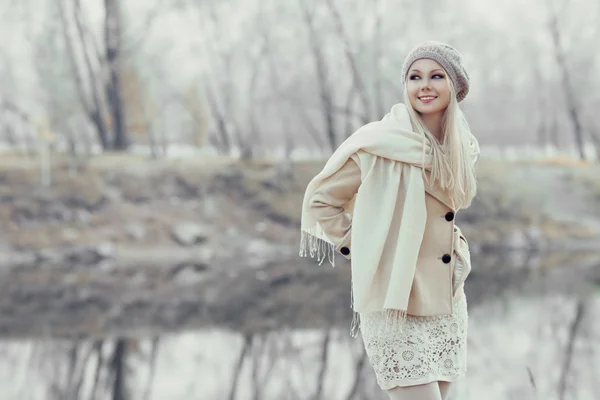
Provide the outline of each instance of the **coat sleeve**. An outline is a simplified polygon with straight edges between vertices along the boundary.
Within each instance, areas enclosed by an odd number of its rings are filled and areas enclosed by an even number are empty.
[[[310,200],[310,210],[315,219],[320,225],[327,236],[336,247],[336,251],[342,254],[346,259],[351,259],[350,248],[351,250],[351,229],[352,223],[343,206],[352,200],[356,194],[361,184],[361,173],[360,168],[356,161],[357,157],[353,156],[335,173],[323,181],[316,189]]]

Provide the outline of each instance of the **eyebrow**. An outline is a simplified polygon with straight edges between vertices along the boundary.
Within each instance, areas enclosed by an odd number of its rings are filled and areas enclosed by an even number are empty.
[[[421,72],[421,71],[417,69],[413,69],[409,72]],[[435,72],[438,71],[443,72],[443,70],[441,69],[434,69],[436,70],[432,70],[431,72]]]

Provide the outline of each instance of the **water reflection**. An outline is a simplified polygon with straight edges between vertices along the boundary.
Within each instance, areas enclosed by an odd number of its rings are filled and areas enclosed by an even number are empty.
[[[178,301],[171,302],[170,315],[194,314],[190,308],[194,298],[204,308],[196,310],[194,318],[184,317],[179,327],[200,327],[182,332],[158,333],[166,327],[155,325],[144,307],[123,307],[128,311],[117,318],[127,337],[108,337],[104,334],[95,339],[33,339],[22,341],[5,339],[1,346],[0,379],[6,399],[147,399],[266,400],[273,399],[382,400],[386,398],[377,387],[360,340],[349,338],[349,313],[347,287],[348,271],[328,269],[315,270],[313,266],[283,268],[271,264],[258,276],[255,271],[238,274],[219,287],[220,295],[211,294],[209,303],[206,293],[196,287],[178,294]],[[600,355],[596,342],[600,334],[600,296],[595,282],[600,281],[599,254],[542,254],[489,253],[473,256],[475,270],[466,288],[469,301],[470,324],[468,377],[455,386],[454,394],[456,399],[594,399],[599,391]],[[48,336],[52,335],[52,325],[45,324]],[[176,293],[164,290],[157,297]],[[152,311],[168,310],[164,304]],[[31,334],[37,328],[33,325],[28,328]]]

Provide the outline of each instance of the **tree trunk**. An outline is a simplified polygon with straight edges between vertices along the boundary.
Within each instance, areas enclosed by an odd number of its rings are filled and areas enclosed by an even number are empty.
[[[90,99],[87,94],[85,88],[84,78],[77,61],[74,44],[69,31],[69,25],[65,5],[63,0],[58,0],[62,29],[67,55],[72,72],[79,99],[86,114],[95,127],[98,139],[103,149],[109,148],[108,132],[105,121],[102,117],[101,106],[101,100],[96,87],[97,82],[91,61],[86,46],[81,18],[79,0],[73,0],[74,12],[74,18],[87,70],[90,90]]]
[[[104,340],[96,340],[93,344],[94,351],[96,355],[96,367],[94,373],[92,386],[91,390],[90,399],[95,399],[98,387],[100,381],[101,371],[104,366],[104,361],[103,350]]]
[[[562,364],[560,377],[558,386],[559,398],[560,400],[564,400],[566,398],[567,390],[567,382],[571,368],[573,358],[573,354],[575,350],[575,345],[586,309],[586,305],[583,300],[579,300],[577,304],[575,315],[570,326],[568,340],[563,362]]]
[[[583,131],[581,123],[577,104],[574,96],[572,90],[569,73],[567,69],[564,52],[561,47],[560,40],[561,39],[556,10],[552,9],[549,24],[549,28],[552,38],[555,58],[562,78],[561,80],[563,87],[566,102],[568,110],[568,115],[572,125],[576,144],[578,148],[580,159],[585,160],[585,153],[583,135]]]
[[[323,340],[321,345],[321,349],[320,368],[317,380],[317,388],[315,393],[312,400],[321,400],[323,397],[324,387],[327,369],[329,357],[329,346],[331,339],[332,334],[330,329],[327,329],[323,336]]]
[[[276,93],[282,93],[283,91],[280,77],[273,54],[277,52],[274,51],[268,26],[267,20],[264,16],[264,12],[262,9],[257,23],[259,31],[263,40],[263,45],[260,57],[266,60],[269,73],[272,81],[273,87]],[[289,116],[285,109],[282,107],[280,115],[281,115],[281,120],[282,132],[284,143],[284,162],[291,160],[291,156],[294,146],[294,141],[292,127],[294,126],[290,120]],[[256,67],[256,71],[258,71],[258,64]]]
[[[127,400],[128,398],[126,391],[125,380],[127,348],[127,340],[123,338],[119,338],[116,342],[111,362],[111,366],[114,378],[113,381],[112,400]]]
[[[1,119],[6,120],[6,114],[8,113],[15,114],[23,124],[29,125],[30,123],[29,116],[23,111],[13,103],[9,101],[0,99],[0,111],[4,114]],[[14,147],[18,146],[18,141],[17,136],[13,127],[9,123],[5,123],[4,128],[5,136],[8,144]]]
[[[244,363],[245,360],[248,354],[251,350],[253,341],[253,336],[248,334],[244,336],[244,342],[240,353],[234,370],[234,374],[228,398],[228,400],[235,400],[238,388],[239,380]]]
[[[232,137],[237,143],[240,153],[241,159],[248,160],[253,158],[253,150],[254,140],[247,136],[245,139],[242,133],[241,128],[236,122],[234,114],[234,105],[233,98],[234,96],[232,83],[234,79],[232,72],[233,63],[232,60],[232,54],[221,54],[221,57],[224,63],[223,74],[226,82],[222,87],[220,91],[223,95],[224,110],[223,114],[231,127],[229,131]]]
[[[226,117],[221,111],[218,104],[216,99],[211,89],[208,86],[206,89],[207,98],[210,104],[212,113],[217,123],[217,131],[218,135],[212,139],[216,141],[216,146],[220,151],[225,153],[229,153],[231,149],[231,144],[229,136],[230,136],[229,131],[227,124]]]
[[[112,119],[112,127],[114,134],[113,148],[116,150],[126,150],[129,146],[125,124],[124,111],[124,106],[121,89],[121,72],[122,58],[121,54],[122,40],[122,23],[118,0],[105,0],[105,44],[106,60],[109,71],[109,79],[106,85],[106,90],[109,107]]]
[[[151,397],[151,388],[155,378],[157,358],[160,340],[160,336],[156,336],[152,338],[152,342],[149,360],[150,366],[149,376],[147,384],[142,397],[143,400],[149,400]]]
[[[334,105],[333,101],[332,88],[328,78],[326,62],[323,52],[320,46],[321,41],[315,27],[314,19],[314,15],[310,10],[304,0],[298,0],[303,13],[303,18],[307,26],[309,35],[309,45],[311,49],[315,64],[316,69],[319,93],[322,104],[322,110],[325,123],[326,133],[330,148],[332,152],[337,148],[336,127],[336,123],[334,113]]]
[[[359,70],[359,66],[354,53],[350,46],[350,40],[344,28],[341,16],[333,1],[334,0],[327,0],[325,1],[333,17],[335,30],[340,40],[343,44],[345,56],[351,72],[353,88],[356,88],[356,95],[360,98],[362,109],[359,113],[361,116],[361,121],[364,125],[371,121],[371,102],[362,76]]]
[[[258,59],[253,60],[253,69],[250,81],[249,90],[249,104],[255,105],[257,98],[256,94],[258,85],[260,68],[262,60],[270,61],[270,40],[268,32],[265,28],[268,26],[261,16],[263,16],[262,3],[257,20],[257,27],[262,39],[261,49],[257,58]],[[257,107],[248,107],[248,119],[250,140],[256,148],[257,148],[263,145],[263,140],[260,131],[260,125],[257,119]],[[276,92],[278,92],[277,77],[272,77]],[[271,66],[271,72],[274,72],[270,62],[269,61],[269,66]],[[285,131],[284,135],[287,137],[289,133]]]
[[[596,128],[589,128],[589,134],[592,142],[594,146],[596,159],[594,160],[599,163],[600,163],[600,134]]]
[[[374,110],[376,118],[382,118],[386,112],[386,108],[384,104],[383,93],[383,86],[381,68],[381,63],[383,56],[383,49],[382,49],[384,41],[382,33],[385,13],[387,6],[387,0],[380,0],[375,8],[374,19],[375,28],[373,44],[373,90],[374,92],[375,110]]]
[[[549,133],[550,143],[557,149],[561,148],[560,147],[559,134],[559,130],[557,118],[555,113],[552,113],[552,119],[550,124]]]
[[[546,92],[541,93],[539,105],[536,110],[537,114],[536,135],[536,142],[538,146],[542,149],[547,148],[548,144],[548,132],[547,125],[548,127],[546,111],[547,109],[547,101]],[[539,88],[543,88],[545,87],[540,70],[537,64],[534,67],[534,75],[536,86]]]
[[[151,156],[152,159],[156,159],[160,156],[158,150],[159,148],[156,136],[155,128],[155,124],[152,119],[152,113],[148,111],[148,106],[145,99],[141,95],[139,98],[139,106],[142,114],[143,122],[148,138]],[[150,109],[154,110],[154,106]]]

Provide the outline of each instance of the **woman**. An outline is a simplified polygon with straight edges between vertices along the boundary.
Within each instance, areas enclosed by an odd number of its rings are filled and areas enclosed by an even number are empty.
[[[374,369],[379,386],[393,399],[437,400],[446,398],[450,384],[466,374],[467,308],[463,285],[470,270],[468,243],[454,222],[458,210],[468,207],[476,193],[475,163],[479,153],[478,143],[471,134],[458,104],[469,92],[469,77],[463,66],[460,52],[445,44],[431,41],[419,45],[410,52],[403,65],[404,104],[396,104],[383,119],[363,126],[338,147],[321,171],[308,185],[303,202],[301,256],[309,253],[322,263],[326,256],[333,265],[335,250],[351,261],[352,280],[353,332],[360,330],[369,360]]]

